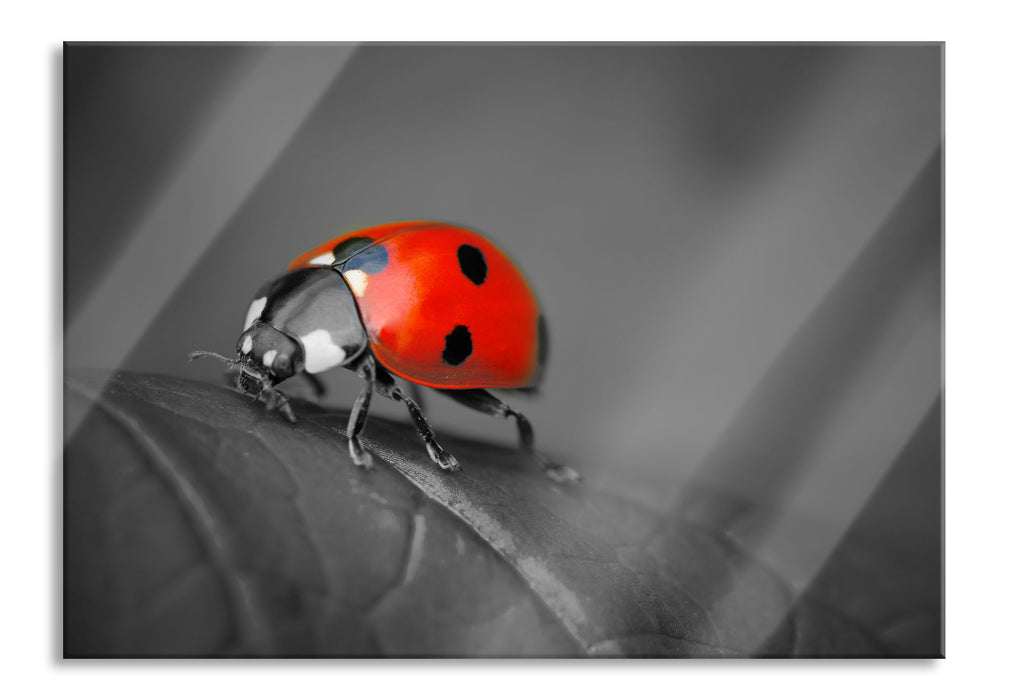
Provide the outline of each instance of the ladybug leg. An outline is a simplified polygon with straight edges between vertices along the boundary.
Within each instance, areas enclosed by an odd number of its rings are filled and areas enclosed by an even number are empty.
[[[316,398],[320,398],[325,395],[326,391],[325,385],[314,375],[307,372],[301,374],[307,380],[315,394]]]
[[[365,384],[354,403],[347,425],[348,447],[350,455],[355,464],[367,469],[372,467],[372,458],[369,452],[362,445],[359,436],[366,424],[371,400],[375,384],[375,365],[374,360],[369,354],[356,369],[356,373],[364,380]]]
[[[410,396],[422,412],[426,409],[425,401],[422,392],[421,388],[418,384],[409,383],[408,388]]]
[[[267,410],[271,410],[275,409],[291,423],[297,422],[292,408],[290,407],[288,399],[284,393],[276,389],[271,385],[264,385],[262,392],[265,402]]]
[[[569,467],[554,462],[534,448],[535,438],[531,423],[524,415],[484,389],[464,389],[460,390],[442,390],[443,394],[468,407],[493,416],[504,419],[511,417],[515,418],[519,433],[521,449],[542,468],[548,477],[558,482],[578,481],[582,478],[578,473]]]
[[[449,471],[456,471],[460,469],[457,459],[436,441],[434,432],[417,402],[405,394],[392,376],[379,365],[376,369],[376,389],[383,396],[406,404],[417,432],[424,441],[430,458],[444,470]]]

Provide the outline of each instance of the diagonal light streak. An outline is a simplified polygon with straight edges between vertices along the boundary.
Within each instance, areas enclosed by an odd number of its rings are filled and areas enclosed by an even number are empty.
[[[180,283],[247,198],[293,138],[310,113],[348,63],[356,47],[352,44],[299,46],[269,46],[253,66],[220,103],[136,231],[84,306],[71,322],[64,340],[65,366],[119,367]],[[72,436],[80,421],[64,424],[64,442]]]
[[[938,148],[908,189],[889,220],[804,327],[789,342],[780,362],[767,374],[719,446],[694,478],[770,507],[774,515],[764,523],[752,523],[735,534],[759,560],[784,576],[797,595],[803,593],[830,559],[910,440],[942,395],[942,315],[939,285],[941,265],[941,160]],[[870,309],[890,307],[882,323],[872,323]],[[768,619],[764,637],[769,637],[781,619]],[[727,598],[746,593],[733,586]],[[824,381],[820,375],[837,375]],[[816,413],[822,405],[831,410]]]
[[[653,337],[634,358],[641,364],[622,400],[609,401],[611,424],[627,426],[615,437],[600,440],[600,463],[614,463],[635,455],[654,460],[665,459],[676,446],[668,466],[678,477],[689,477],[721,438],[737,410],[789,339],[885,221],[895,201],[937,149],[939,119],[930,111],[922,115],[922,105],[937,93],[934,67],[912,53],[883,51],[851,51],[797,119],[790,135],[760,175],[749,179],[705,225],[714,243],[694,261],[694,276],[667,280],[642,301],[638,313],[656,328],[665,323],[668,332]],[[663,308],[677,294],[690,301],[677,303],[675,319]],[[899,133],[875,114],[902,126]]]

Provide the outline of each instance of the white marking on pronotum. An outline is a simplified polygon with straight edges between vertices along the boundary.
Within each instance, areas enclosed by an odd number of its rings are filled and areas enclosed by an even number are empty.
[[[313,258],[308,262],[313,265],[318,265],[331,266],[335,261],[335,257],[331,250]]]
[[[264,354],[263,359],[263,364],[268,368],[272,368],[272,365],[278,353],[275,349],[270,349]]]
[[[248,354],[252,351],[253,343],[251,336],[246,336],[244,340],[242,345],[241,350],[243,354]]]
[[[266,304],[267,298],[265,297],[253,300],[248,310],[243,330],[247,330],[260,316]]]
[[[326,329],[317,329],[305,335],[299,337],[305,352],[305,371],[312,374],[318,373],[340,365],[347,356],[341,347],[335,343]]]
[[[345,279],[356,297],[362,297],[368,285],[369,279],[366,273],[358,269],[354,269],[343,273]]]

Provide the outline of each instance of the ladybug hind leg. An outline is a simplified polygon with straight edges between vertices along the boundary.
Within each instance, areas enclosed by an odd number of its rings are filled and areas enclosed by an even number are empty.
[[[417,432],[425,443],[430,458],[441,468],[446,471],[457,471],[460,467],[457,459],[440,445],[435,438],[435,434],[418,403],[404,392],[390,373],[380,365],[376,365],[376,379],[375,388],[382,395],[393,400],[406,404]]]
[[[521,448],[532,460],[542,468],[548,477],[558,482],[580,481],[580,475],[569,467],[554,462],[535,449],[535,440],[533,428],[527,417],[484,389],[462,389],[460,390],[440,390],[443,394],[469,408],[503,419],[514,418],[518,429]]]

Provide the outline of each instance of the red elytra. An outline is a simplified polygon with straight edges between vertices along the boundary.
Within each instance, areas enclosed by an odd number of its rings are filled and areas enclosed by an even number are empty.
[[[538,385],[546,358],[546,329],[536,299],[520,272],[504,253],[480,234],[452,224],[407,220],[348,232],[319,245],[293,260],[286,272],[263,284],[250,305],[234,359],[209,351],[194,351],[189,358],[214,357],[236,370],[236,385],[243,393],[260,399],[292,422],[297,421],[289,400],[276,386],[297,375],[305,376],[320,396],[325,388],[314,375],[341,366],[352,371],[365,382],[349,413],[346,432],[349,453],[354,463],[367,469],[374,461],[361,440],[373,392],[405,404],[432,461],[445,471],[458,471],[460,462],[438,442],[419,402],[401,390],[394,375],[435,389],[466,407],[503,419],[515,419],[521,450],[558,483],[578,480],[578,473],[536,451],[533,427],[524,415],[487,390],[494,388],[530,388]]]
[[[345,233],[317,246],[294,259],[287,269],[330,265],[343,274],[354,295],[375,356],[390,371],[414,383],[442,389],[535,387],[539,382],[546,353],[545,329],[537,300],[518,268],[501,250],[482,235],[460,226],[430,221],[408,221],[383,224]],[[454,356],[446,354],[453,342],[453,332],[462,338],[463,348]]]

